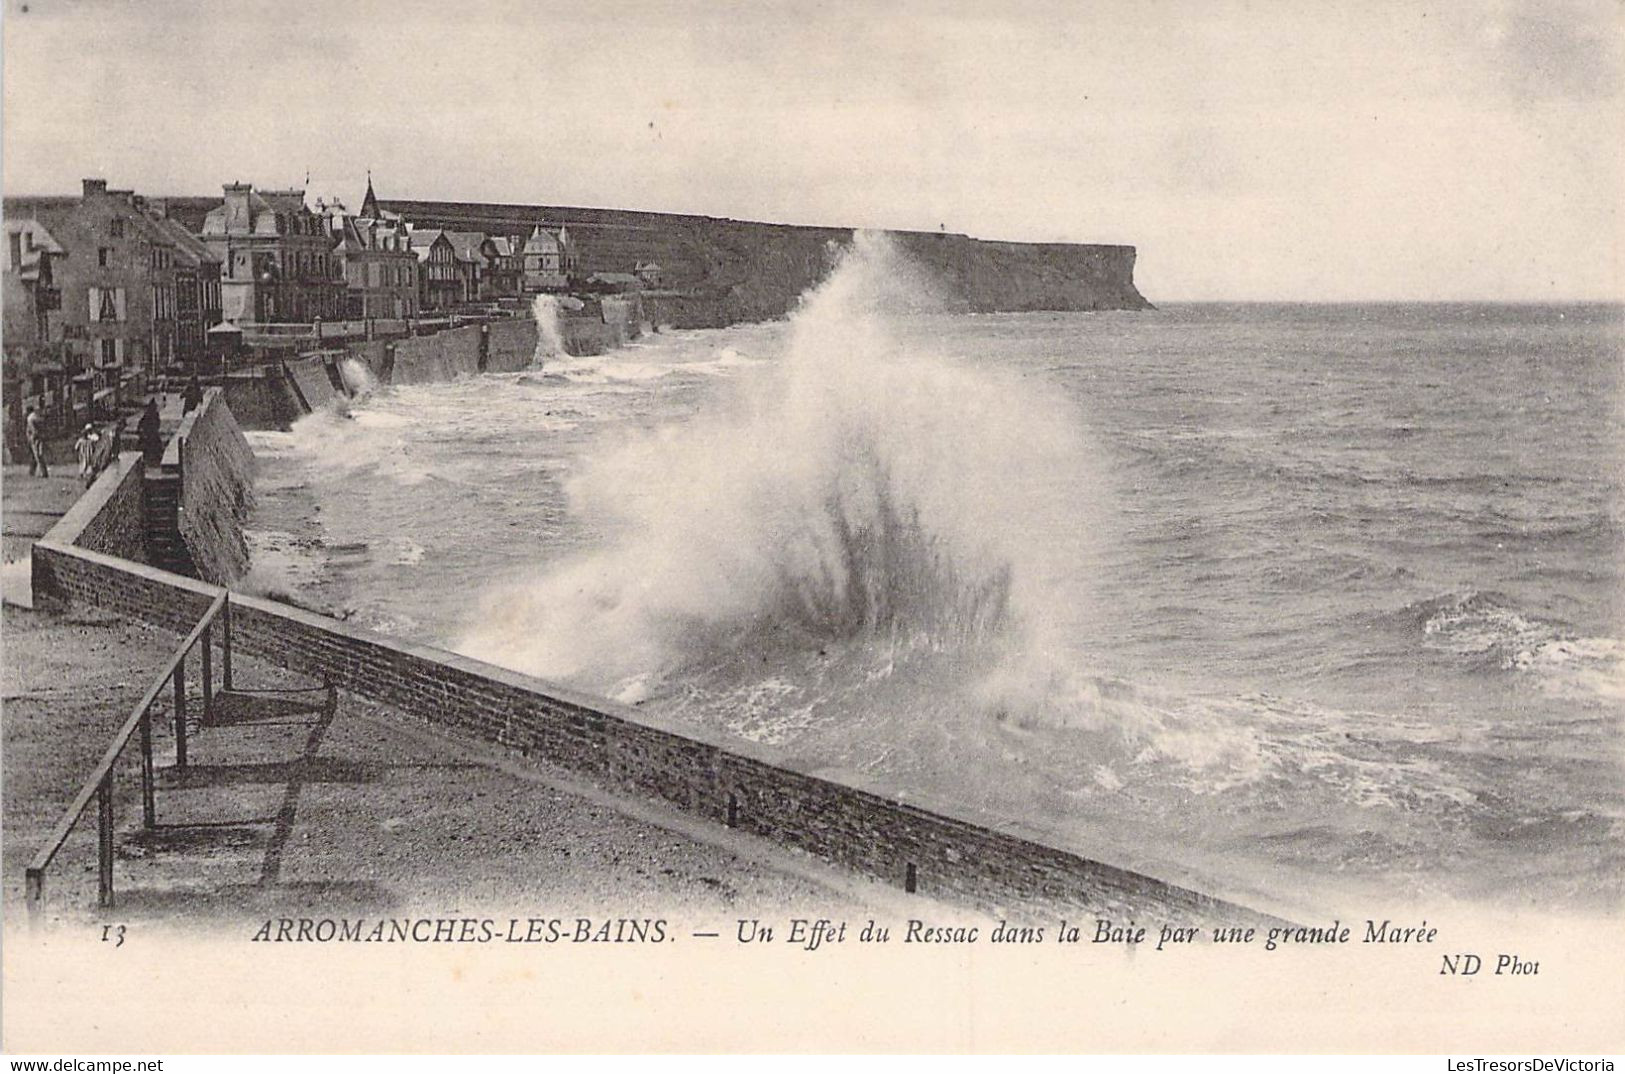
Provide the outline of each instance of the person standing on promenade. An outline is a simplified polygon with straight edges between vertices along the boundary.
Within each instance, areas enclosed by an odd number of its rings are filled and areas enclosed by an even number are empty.
[[[26,434],[30,459],[30,476],[37,474],[40,478],[48,478],[49,474],[45,456],[44,429],[44,420],[37,407],[29,406],[26,418]]]
[[[194,371],[183,393],[183,415],[197,408],[201,403],[203,394],[197,374]]]
[[[156,465],[161,462],[164,446],[160,430],[160,416],[156,398],[149,397],[138,423],[137,429],[140,448],[148,465]]]
[[[80,474],[83,484],[88,488],[93,481],[96,470],[96,451],[100,438],[96,432],[93,424],[86,424],[80,437],[75,443],[74,447],[80,466]]]

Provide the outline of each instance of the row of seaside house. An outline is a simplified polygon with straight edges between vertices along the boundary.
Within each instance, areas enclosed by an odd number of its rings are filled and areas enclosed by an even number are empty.
[[[319,199],[312,208],[302,190],[257,190],[247,183],[225,184],[221,203],[200,213],[197,199],[145,198],[88,178],[79,197],[6,197],[4,203],[3,339],[7,404],[24,397],[58,410],[66,402],[116,390],[132,376],[205,369],[227,340],[260,326],[384,320],[401,321],[525,299],[539,293],[564,291],[579,283],[576,248],[566,228],[535,225],[526,235],[498,235],[422,227],[380,207],[370,180],[359,212]]]

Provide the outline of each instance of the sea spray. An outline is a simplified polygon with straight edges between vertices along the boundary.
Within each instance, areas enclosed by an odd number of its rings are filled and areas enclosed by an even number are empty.
[[[361,399],[371,395],[379,386],[379,382],[368,365],[359,359],[351,357],[340,359],[339,370],[347,391],[352,398]]]
[[[533,367],[540,368],[545,364],[545,358],[565,355],[565,351],[560,323],[561,307],[559,299],[550,294],[537,294],[532,305],[533,316],[537,327],[537,342],[532,361]]]
[[[295,421],[288,432],[288,449],[306,459],[313,475],[322,480],[337,476],[361,474],[402,484],[417,484],[428,479],[431,471],[428,462],[418,457],[408,445],[410,426],[407,420],[380,409],[359,406],[326,408],[312,412]]]
[[[983,745],[962,760],[972,765],[1064,740],[1080,764],[1103,769],[1102,785],[1121,778],[1110,766],[1201,772],[1203,788],[1257,777],[1266,767],[1252,735],[1208,706],[1116,679],[1076,643],[1099,615],[1092,583],[1114,530],[1116,497],[1071,403],[1048,384],[997,365],[941,356],[930,343],[930,325],[942,307],[935,282],[882,238],[861,233],[827,279],[798,305],[779,359],[748,370],[692,418],[622,437],[585,458],[565,487],[577,526],[602,537],[594,550],[517,577],[489,595],[458,647],[470,655],[767,741],[796,740],[831,763],[852,764],[896,751],[940,754],[939,733]]]
[[[493,593],[459,648],[505,665],[617,695],[755,654],[760,664],[820,652],[892,663],[918,653],[977,653],[1037,646],[1090,607],[1085,562],[1107,510],[1075,413],[1015,376],[946,360],[900,340],[893,321],[937,308],[932,282],[878,236],[860,235],[829,278],[801,302],[782,359],[741,379],[735,398],[689,420],[643,433],[589,460],[568,486],[572,509],[591,530],[611,535],[603,547]]]

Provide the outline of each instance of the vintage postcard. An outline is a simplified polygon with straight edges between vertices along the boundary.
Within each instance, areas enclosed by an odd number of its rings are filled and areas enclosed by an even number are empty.
[[[3,1043],[8,1056],[617,1052],[1422,1053],[1551,1061],[1524,1069],[1605,1070],[1625,1044],[1625,465],[1625,310],[1621,266],[1625,10],[1611,0],[1330,3],[520,3],[6,0],[4,19]]]

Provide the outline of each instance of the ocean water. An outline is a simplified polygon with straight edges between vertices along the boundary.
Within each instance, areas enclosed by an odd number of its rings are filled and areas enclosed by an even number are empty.
[[[287,433],[251,433],[261,467],[251,585],[387,632],[437,644],[735,735],[977,815],[1009,818],[1079,851],[1236,897],[1317,908],[1458,900],[1502,906],[1617,908],[1625,875],[1625,663],[1622,310],[1615,306],[1393,305],[1176,305],[1150,313],[960,315],[933,306],[931,283],[880,243],[864,242],[785,323],[659,334],[601,358],[548,357],[536,371],[369,391],[344,412],[312,414]]]

